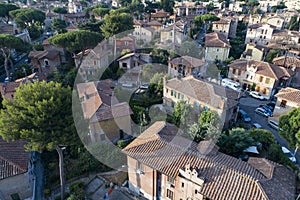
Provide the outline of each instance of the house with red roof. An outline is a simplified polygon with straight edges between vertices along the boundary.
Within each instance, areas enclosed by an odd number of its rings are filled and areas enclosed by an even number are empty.
[[[0,199],[2,200],[8,199],[12,199],[17,196],[21,199],[25,199],[32,196],[33,182],[32,177],[27,173],[29,166],[30,153],[24,150],[24,145],[27,143],[23,140],[19,140],[15,141],[7,142],[0,137]]]
[[[126,134],[131,134],[131,120],[130,115],[133,114],[132,111],[127,102],[119,102],[117,98],[114,95],[114,91],[115,85],[112,80],[107,80],[93,82],[81,83],[77,84],[77,90],[80,101],[81,106],[84,119],[89,120],[89,128],[90,132],[86,138],[88,141],[93,142],[108,140],[115,142],[119,139],[122,139],[120,135],[120,129]]]
[[[211,200],[276,200],[280,199],[291,200],[295,200],[296,184],[295,174],[282,165],[273,162],[264,158],[251,158],[246,162],[219,152],[217,146],[211,141],[203,141],[196,143],[183,137],[183,133],[174,125],[159,120],[147,129],[132,142],[122,150],[127,156],[127,165],[129,180],[129,189],[134,193],[148,199],[164,199],[173,200],[188,199]]]

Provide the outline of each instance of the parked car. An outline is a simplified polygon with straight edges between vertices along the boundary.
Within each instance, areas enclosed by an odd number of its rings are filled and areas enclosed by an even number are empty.
[[[240,109],[239,112],[244,122],[250,122],[251,120],[251,119],[248,115],[244,110]]]
[[[148,89],[149,85],[148,87],[148,84],[144,84],[139,87],[141,89]]]
[[[266,105],[273,109],[273,111],[276,105],[276,102],[272,102],[272,101],[266,104]]]
[[[289,157],[290,160],[294,163],[296,163],[296,158],[294,156],[287,148],[283,147],[282,146],[282,150],[285,155]]]
[[[252,91],[248,94],[252,97],[260,100],[267,100],[268,98],[267,97],[262,95],[259,93],[255,91]]]
[[[266,117],[270,117],[269,116],[266,110],[265,110],[261,108],[256,108],[255,111],[256,114]]]
[[[253,123],[252,126],[254,128],[261,129],[263,127],[258,123]]]
[[[259,108],[261,108],[265,110],[268,114],[269,116],[273,116],[273,112],[272,111],[268,106],[264,105],[259,105]]]
[[[268,126],[269,126],[274,129],[278,131],[279,129],[278,122],[274,120],[269,120],[268,122]]]

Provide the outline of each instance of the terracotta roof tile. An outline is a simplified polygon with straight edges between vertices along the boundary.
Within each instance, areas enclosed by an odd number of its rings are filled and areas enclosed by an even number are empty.
[[[215,32],[211,32],[213,33],[209,33],[205,35],[205,46],[208,47],[221,47],[226,48],[224,47],[230,48],[231,46],[228,41],[225,35],[221,33]]]
[[[282,66],[285,65],[284,67],[291,68],[295,67],[296,68],[300,68],[300,59],[296,58],[297,57],[293,57],[287,56],[286,58],[283,56],[278,57],[274,58],[272,62],[276,65]]]
[[[286,169],[280,165],[270,163],[274,165],[274,171],[273,176],[269,178],[252,164],[245,162],[219,152],[213,142],[208,141],[204,141],[197,144],[182,137],[180,132],[174,125],[164,122],[156,122],[140,135],[131,143],[123,149],[124,153],[144,164],[168,176],[175,178],[179,175],[179,169],[184,169],[187,165],[197,170],[199,176],[205,180],[200,193],[211,199],[225,200],[226,199],[252,200],[285,199],[293,199],[295,190],[295,177]],[[291,176],[284,179],[293,182],[279,182],[285,174],[279,174],[279,172],[286,172]],[[280,193],[283,189],[285,191]]]
[[[222,108],[220,109],[230,108],[236,105],[237,105],[238,92],[228,89],[216,84],[210,83],[197,79],[196,80],[193,76],[189,76],[181,79],[175,78],[167,81],[166,86],[198,100],[216,108]]]
[[[239,59],[234,61],[228,66],[231,68],[240,69],[246,72],[247,66],[255,66],[257,69],[256,74],[264,75],[265,76],[276,79],[277,80],[285,76],[289,77],[294,73],[290,70],[284,69],[284,68],[273,65],[266,62],[260,61],[251,60],[243,59]]]
[[[187,66],[194,67],[199,67],[205,64],[206,63],[202,60],[194,57],[188,56],[184,56],[176,58],[175,58],[170,61],[173,64],[180,64],[180,63]]]
[[[296,103],[299,105],[300,105],[300,90],[294,88],[288,87],[287,88],[283,88],[275,95],[278,99],[279,98],[285,99]]]
[[[18,140],[11,142],[7,142],[3,140],[1,136],[0,137],[0,164],[4,165],[0,169],[0,180],[7,177],[26,172],[27,170],[28,161],[29,157],[29,153],[24,151],[24,145],[27,143],[23,140]]]

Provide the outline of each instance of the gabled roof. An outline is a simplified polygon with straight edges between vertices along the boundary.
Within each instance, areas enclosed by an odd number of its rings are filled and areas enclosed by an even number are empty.
[[[218,200],[233,199],[256,200],[282,199],[291,200],[295,198],[295,175],[284,167],[264,159],[260,165],[264,164],[273,170],[263,170],[263,166],[257,167],[254,159],[250,164],[230,156],[224,154],[218,151],[218,147],[211,141],[203,141],[198,144],[194,142],[182,137],[182,132],[174,125],[164,122],[156,122],[146,130],[131,143],[126,147],[122,151],[130,157],[137,160],[143,164],[170,177],[176,178],[179,174],[179,169],[184,169],[187,165],[192,168],[197,169],[198,175],[204,182],[199,192],[209,198]],[[257,158],[256,162],[260,162],[261,158]]]
[[[230,22],[230,21],[223,19],[218,20],[220,21],[213,21],[212,24],[229,24]]]
[[[151,22],[147,22],[146,25],[149,26],[163,26],[163,24],[157,21],[149,21]]]
[[[294,68],[292,67],[300,68],[300,59],[296,58],[297,57],[293,57],[287,56],[285,59],[285,56],[282,56],[274,58],[272,62],[277,65],[289,68]]]
[[[95,82],[81,83],[77,84],[77,90],[79,98],[80,99],[84,117],[87,119],[91,119],[91,122],[102,121],[131,115],[132,112],[127,102],[119,103],[117,99],[113,94],[114,83],[110,80],[100,80],[102,81]]]
[[[0,162],[2,165],[0,168],[0,180],[11,176],[27,172],[27,168],[29,156],[28,152],[25,152],[24,147],[24,145],[27,143],[23,140],[18,140],[11,142],[7,142],[3,140],[1,136],[0,137]]]
[[[192,76],[188,76],[182,79],[174,78],[166,82],[166,87],[168,87],[182,93],[183,94],[191,97],[201,102],[203,102],[215,108],[226,109],[230,108],[236,105],[237,105],[238,92],[223,87],[219,85],[207,82],[197,79]]]
[[[279,98],[285,99],[289,101],[297,103],[299,106],[300,104],[300,90],[294,88],[288,87],[286,88],[282,88],[275,96]]]
[[[181,57],[175,58],[170,61],[173,64],[182,64],[186,66],[193,67],[199,67],[205,64],[206,63],[202,60],[194,57],[188,56],[183,56]]]
[[[276,79],[277,80],[285,76],[289,77],[293,74],[291,70],[286,69],[282,67],[276,66],[266,62],[253,60],[241,59],[239,59],[234,61],[228,66],[231,68],[239,69],[245,71],[247,70],[247,66],[252,66],[256,68],[257,68],[256,74],[262,75],[265,76]]]
[[[38,59],[39,60],[45,58],[49,59],[53,59],[57,57],[57,55],[58,57],[60,52],[56,50],[52,49],[54,50],[50,50],[36,51],[30,51],[29,55],[27,56],[30,58]]]
[[[209,33],[205,35],[205,46],[208,47],[218,47],[229,48],[232,46],[229,43],[229,42],[224,34],[216,32],[211,32],[213,33]]]
[[[267,23],[256,23],[258,24],[253,24],[248,26],[248,28],[256,29],[261,27],[265,25],[267,25],[272,29],[276,29],[276,26],[271,25]]]

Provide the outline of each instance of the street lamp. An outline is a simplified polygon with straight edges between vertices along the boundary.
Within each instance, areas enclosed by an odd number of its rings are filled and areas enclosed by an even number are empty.
[[[64,186],[65,184],[64,173],[63,156],[63,150],[67,149],[66,148],[66,145],[58,145],[56,148],[57,151],[59,155],[59,161],[60,177],[61,193],[61,200],[64,200],[64,194],[65,190]]]

